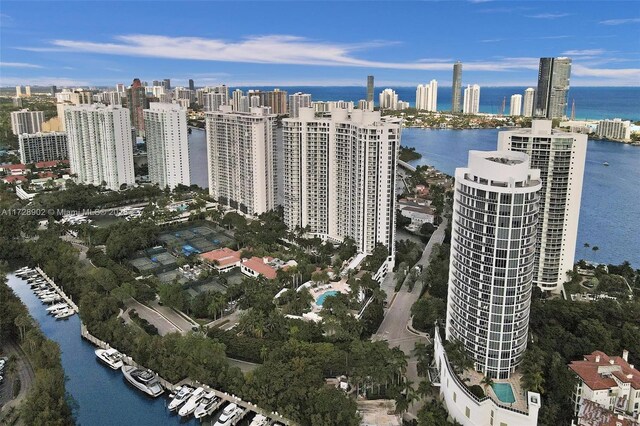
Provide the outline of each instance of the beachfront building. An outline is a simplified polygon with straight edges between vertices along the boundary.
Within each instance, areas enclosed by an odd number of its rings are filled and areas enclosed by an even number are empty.
[[[566,57],[559,57],[557,58],[540,58],[538,78],[538,83],[536,93],[534,115],[536,117],[552,119],[557,118],[561,119],[566,116],[567,103],[567,99],[570,83],[571,66],[572,60]]]
[[[19,144],[21,163],[26,164],[48,161],[60,160],[64,160],[68,159],[67,137],[65,132],[51,132],[43,133],[40,132],[31,134],[24,133],[19,135]]]
[[[519,116],[523,114],[521,114],[522,108],[522,95],[518,94],[515,94],[511,96],[510,103],[510,116]]]
[[[162,188],[168,187],[172,189],[179,185],[191,186],[190,175],[187,118],[187,110],[178,104],[160,103],[151,103],[150,108],[143,111],[149,173],[149,178],[151,182],[158,185]]]
[[[464,91],[463,114],[476,114],[479,112],[480,94],[480,86],[476,84],[472,85],[468,85]]]
[[[453,67],[452,90],[452,113],[457,113],[461,112],[461,103],[462,67],[462,63],[458,60]]]
[[[289,118],[298,118],[300,109],[303,108],[311,107],[312,103],[310,94],[305,94],[301,92],[294,93],[296,94],[289,95],[288,107],[289,113]]]
[[[379,105],[380,109],[385,109],[396,110],[398,107],[398,96],[396,92],[391,88],[387,88],[382,91],[379,95]]]
[[[430,84],[421,84],[417,86],[416,93],[416,102],[415,107],[419,110],[423,110],[431,112],[437,111],[437,96],[438,84],[436,80],[431,80]]]
[[[66,106],[64,110],[64,116],[67,132],[67,139],[71,172],[76,175],[78,182],[99,186],[104,183],[107,189],[118,190],[124,185],[133,185],[135,181],[129,110],[120,106],[105,106],[101,104],[90,105]]]
[[[597,127],[596,133],[598,137],[616,140],[627,141],[631,140],[631,134],[630,130],[631,122],[628,120],[624,121],[618,117],[612,120],[608,119],[599,121]]]
[[[531,128],[500,132],[498,138],[498,149],[516,151],[530,155],[531,167],[540,170],[541,187],[539,225],[537,230],[534,281],[543,291],[560,292],[563,284],[567,279],[567,272],[573,269],[576,245],[587,144],[587,134],[569,133],[552,130],[552,120],[533,120]]]
[[[276,146],[276,114],[271,114],[269,108],[251,108],[249,112],[234,111],[231,106],[223,105],[218,111],[206,112],[207,151],[209,174],[209,192],[220,204],[231,207],[246,215],[258,215],[276,207],[277,186],[276,175],[277,169]]]
[[[361,110],[334,109],[328,117],[316,117],[312,108],[302,108],[298,119],[283,119],[284,167],[283,173],[284,191],[284,220],[289,229],[307,229],[310,235],[338,242],[350,237],[356,242],[359,251],[371,254],[379,243],[389,248],[388,264],[393,265],[395,233],[395,187],[397,155],[400,143],[401,127],[398,119],[381,117],[380,112]]]
[[[42,124],[44,121],[44,113],[41,111],[31,111],[27,109],[23,109],[19,111],[14,111],[10,113],[11,119],[11,127],[14,135],[19,135],[24,133],[31,134],[43,131],[42,130]]]
[[[534,108],[535,90],[534,88],[527,88],[524,93],[523,104],[523,116],[528,117],[532,117]]]
[[[456,169],[451,241],[451,247],[446,324],[446,339],[452,341],[460,341],[473,361],[475,370],[493,379],[507,379],[520,363],[527,345],[530,306],[533,282],[536,230],[538,219],[540,172],[531,167],[528,154],[506,151],[469,151],[469,167]]]

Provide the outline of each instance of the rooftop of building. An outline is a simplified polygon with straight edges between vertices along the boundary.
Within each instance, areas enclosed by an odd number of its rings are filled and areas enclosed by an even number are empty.
[[[578,426],[636,426],[640,425],[637,420],[617,414],[592,401],[583,399],[578,414]]]
[[[211,262],[216,262],[218,266],[226,266],[240,261],[240,252],[235,251],[228,248],[223,248],[214,250],[200,254],[201,259]]]
[[[262,275],[268,279],[275,279],[277,274],[275,269],[267,263],[274,259],[268,257],[264,258],[254,256],[254,257],[247,259],[242,260],[242,265],[247,268],[250,269],[259,274]]]
[[[505,157],[486,157],[487,160],[498,163],[508,165],[514,165],[523,163],[524,161],[520,159],[517,159]]]
[[[569,368],[577,374],[587,387],[593,390],[600,390],[619,387],[614,377],[623,383],[628,383],[635,389],[640,389],[640,372],[623,357],[617,356],[611,357],[600,351],[595,351],[590,354],[584,356],[584,360],[571,362]],[[629,353],[625,352],[625,356]]]

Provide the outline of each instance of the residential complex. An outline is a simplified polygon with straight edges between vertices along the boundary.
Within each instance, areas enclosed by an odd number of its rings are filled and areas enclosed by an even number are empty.
[[[128,110],[131,114],[130,119],[131,126],[135,129],[137,136],[144,137],[145,135],[144,120],[144,109],[148,108],[149,104],[146,95],[146,90],[139,79],[137,78],[133,80],[131,87],[127,88],[127,104]]]
[[[395,228],[395,186],[397,153],[400,145],[401,129],[399,119],[382,118],[379,112],[356,110],[350,113],[345,109],[334,109],[329,117],[316,117],[312,108],[302,108],[298,118],[283,119],[284,161],[284,220],[289,229],[307,229],[309,234],[333,241],[342,241],[348,237],[354,239],[360,252],[371,253],[379,243],[390,249],[389,264],[393,265]]]
[[[51,132],[45,133],[37,132],[39,133],[28,134],[24,133],[19,136],[19,144],[21,163],[26,164],[48,161],[61,160],[68,159],[67,137],[65,132]]]
[[[277,169],[276,146],[276,115],[269,112],[269,108],[251,108],[248,113],[233,111],[231,106],[221,106],[219,111],[205,113],[209,175],[209,192],[220,204],[232,207],[247,215],[260,214],[276,207],[277,182],[276,177]]]
[[[573,269],[576,245],[587,144],[587,135],[552,131],[552,120],[533,120],[531,128],[500,132],[498,139],[498,149],[522,152],[530,155],[531,167],[539,170],[542,186],[540,196],[540,215],[536,241],[534,283],[543,290],[559,293],[567,277],[566,273]]]
[[[366,101],[371,103],[372,105],[374,101],[374,93],[375,89],[374,82],[374,77],[373,75],[369,75],[368,77],[367,75],[367,86]]]
[[[289,111],[289,117],[294,118],[298,117],[299,112],[300,108],[305,108],[311,106],[311,94],[305,94],[298,92],[292,95],[289,95],[289,103],[288,107]]]
[[[379,95],[379,105],[380,109],[389,109],[394,110],[398,109],[398,102],[399,102],[397,93],[391,88],[385,88]]]
[[[64,116],[67,132],[69,156],[71,172],[77,175],[78,182],[100,186],[105,183],[107,188],[118,191],[122,185],[131,185],[135,183],[134,174],[133,153],[131,139],[131,128],[129,110],[120,106],[105,106],[100,103],[91,105],[69,106],[65,107]]]
[[[629,120],[624,121],[618,118],[611,120],[600,120],[598,123],[596,133],[598,137],[625,141],[629,141],[631,137],[631,133],[630,129],[631,123]]]
[[[562,57],[558,58],[541,58],[539,63],[538,84],[536,92],[534,116],[545,118],[562,118],[566,116],[567,100],[572,62],[570,58]]]
[[[535,90],[534,88],[527,88],[524,93],[523,104],[523,110],[522,115],[526,117],[532,117],[534,108]]]
[[[438,84],[436,80],[431,80],[430,84],[418,85],[416,91],[416,102],[415,107],[419,110],[425,110],[431,112],[437,111],[437,96]]]
[[[511,96],[510,103],[510,111],[509,115],[512,116],[518,116],[522,115],[522,95],[518,94],[515,94]]]
[[[23,110],[11,112],[11,124],[13,135],[19,135],[25,133],[31,134],[42,131],[42,124],[44,121],[44,113],[41,111],[30,111],[27,109],[21,109]]]
[[[480,94],[480,86],[476,84],[472,85],[468,85],[464,91],[463,114],[476,114],[479,112]]]
[[[188,143],[187,111],[178,104],[158,103],[151,103],[150,108],[144,110],[144,117],[149,175],[150,182],[157,184],[162,188],[168,187],[172,189],[180,184],[190,186],[189,148]]]
[[[595,351],[589,355],[584,356],[583,360],[570,362],[569,368],[574,372],[578,379],[574,395],[574,408],[577,415],[584,411],[585,402],[593,402],[607,411],[634,419],[638,421],[640,413],[640,372],[633,365],[628,362],[628,351],[624,350],[622,356],[610,356],[600,351]]]
[[[498,151],[487,152],[470,151],[468,168],[456,168],[450,259],[446,339],[462,342],[473,360],[475,369],[487,376],[497,379],[507,379],[520,363],[527,345],[530,307],[534,270],[536,227],[538,223],[540,172],[531,166],[528,155],[520,152]]]
[[[461,106],[462,90],[461,92],[462,84],[462,63],[458,60],[453,67],[452,92],[452,107],[451,111],[454,113],[458,113],[461,112]]]

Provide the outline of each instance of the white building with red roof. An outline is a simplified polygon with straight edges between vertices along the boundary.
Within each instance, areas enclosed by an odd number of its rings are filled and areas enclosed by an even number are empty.
[[[241,264],[240,252],[232,250],[228,248],[219,249],[203,253],[199,256],[203,260],[212,263],[217,270],[221,272],[226,272]]]
[[[617,414],[622,414],[630,416],[637,421],[640,410],[640,372],[633,365],[628,363],[628,351],[624,350],[622,357],[616,356],[611,357],[600,351],[595,351],[589,355],[584,355],[584,360],[571,362],[569,367],[579,378],[574,396],[576,414],[580,411],[584,400],[591,401]]]

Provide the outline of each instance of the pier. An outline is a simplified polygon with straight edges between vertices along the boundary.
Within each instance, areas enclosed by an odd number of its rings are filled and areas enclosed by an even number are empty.
[[[39,267],[34,268],[56,291],[73,310],[77,313],[79,312],[79,308],[73,301],[70,297],[68,297],[60,287],[56,285],[54,281],[48,277],[48,275]]]

